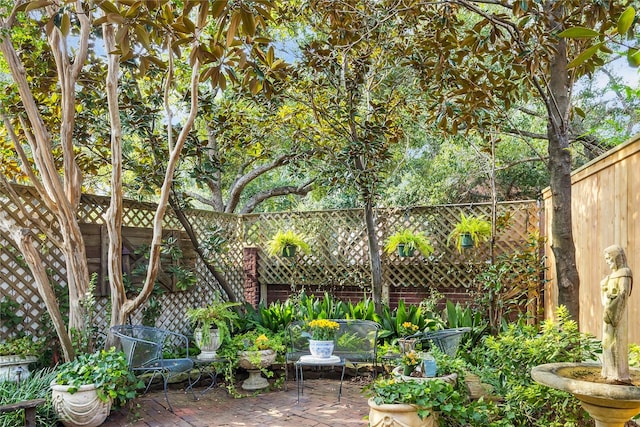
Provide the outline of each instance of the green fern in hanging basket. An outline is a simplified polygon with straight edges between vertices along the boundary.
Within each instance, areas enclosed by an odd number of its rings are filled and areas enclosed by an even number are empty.
[[[406,228],[388,237],[384,248],[387,253],[390,254],[397,250],[398,250],[400,256],[411,256],[416,249],[425,257],[427,257],[434,252],[434,248],[431,245],[429,240],[425,234],[421,232],[414,232],[407,228]]]
[[[452,240],[455,241],[456,247],[459,252],[462,252],[463,248],[463,235],[469,235],[473,243],[473,246],[478,247],[481,242],[486,242],[491,238],[492,232],[492,223],[486,220],[484,215],[475,216],[473,215],[465,216],[463,212],[460,215],[460,220],[454,227],[448,238],[447,242],[448,246]]]
[[[285,231],[287,232],[278,231],[267,244],[267,253],[271,256],[282,256],[289,257],[294,255],[296,249],[300,249],[303,253],[308,254],[310,253],[310,247],[306,242],[304,236],[291,230]]]

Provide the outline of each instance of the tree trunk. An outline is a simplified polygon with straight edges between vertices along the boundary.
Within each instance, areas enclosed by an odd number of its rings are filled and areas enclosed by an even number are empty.
[[[180,208],[174,197],[170,197],[169,201],[174,212],[174,213],[182,225],[194,247],[194,249],[206,267],[218,282],[227,296],[227,299],[231,302],[236,302],[240,300],[235,293],[232,287],[216,269],[215,267],[208,262],[200,245],[197,237],[188,219]]]
[[[45,264],[38,250],[34,244],[30,231],[27,229],[18,229],[16,225],[11,220],[7,220],[5,216],[0,216],[0,229],[7,233],[15,243],[23,256],[25,262],[29,267],[36,283],[40,295],[52,320],[54,327],[59,338],[65,361],[72,361],[75,357],[74,350],[59,309],[59,304],[53,290],[50,285],[48,276],[44,267]]]
[[[84,244],[76,216],[76,207],[78,200],[75,196],[76,190],[63,187],[56,163],[53,158],[51,136],[45,125],[30,87],[25,70],[9,36],[10,32],[5,30],[5,22],[0,20],[0,26],[3,32],[0,42],[0,49],[16,84],[28,118],[29,129],[24,129],[34,157],[34,161],[43,184],[36,187],[42,200],[56,218],[63,238],[62,251],[65,258],[67,277],[67,287],[69,295],[69,329],[83,330],[86,326],[80,301],[88,290],[89,278]],[[60,52],[60,45],[52,45],[54,56],[59,60],[67,52]],[[65,159],[73,155],[73,152],[64,151]],[[68,182],[77,182],[76,177],[70,177]],[[65,96],[74,99],[73,95],[65,91]],[[71,70],[76,76],[77,66]],[[82,18],[83,25],[87,25],[85,18]],[[65,337],[59,337],[63,342]]]
[[[111,303],[111,326],[124,324],[126,319],[121,308],[126,300],[122,272],[122,234],[123,212],[122,178],[122,133],[118,97],[118,80],[120,60],[120,55],[113,53],[108,55],[108,70],[106,80],[108,107],[111,131],[111,164],[112,168],[111,179],[111,194],[110,205],[104,217],[109,238],[108,251],[108,269]],[[106,52],[116,52],[115,31],[114,25],[109,24],[103,24],[103,38]],[[106,347],[107,349],[116,344],[112,336],[108,333]]]
[[[550,183],[553,208],[551,230],[551,246],[555,257],[556,274],[558,290],[558,304],[565,305],[575,321],[579,323],[579,277],[576,265],[572,226],[571,158],[569,151],[569,140],[570,82],[567,66],[566,41],[559,38],[551,65],[547,108],[549,116],[548,123],[548,140]]]
[[[379,248],[379,244],[376,231],[377,231],[375,215],[371,202],[367,201],[365,204],[364,212],[368,243],[368,247],[370,255],[370,265],[372,277],[372,297],[376,313],[382,314],[382,295],[383,291],[382,286],[382,267]]]

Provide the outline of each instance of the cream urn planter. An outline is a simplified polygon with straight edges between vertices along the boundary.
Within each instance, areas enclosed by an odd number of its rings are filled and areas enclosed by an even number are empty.
[[[267,350],[249,351],[241,351],[237,352],[238,358],[238,365],[249,372],[249,378],[242,383],[241,387],[246,390],[257,390],[265,388],[269,386],[267,379],[262,376],[260,369],[268,367],[275,361],[277,354],[274,350],[268,349]]]
[[[211,361],[217,359],[217,351],[221,345],[220,338],[220,334],[218,329],[212,328],[209,331],[209,338],[206,344],[203,338],[203,334],[202,329],[199,328],[194,331],[194,337],[197,344],[201,352],[197,357],[200,360],[207,361]]]
[[[52,394],[52,403],[55,411],[63,425],[67,427],[96,427],[103,424],[110,412],[112,402],[110,398],[106,403],[99,398],[94,384],[83,385],[73,394],[68,391],[71,386],[54,384],[51,384]]]
[[[418,415],[418,407],[410,404],[376,404],[373,398],[369,398],[368,403],[370,408],[369,417],[369,425],[372,427],[433,427],[437,426],[437,414],[433,413],[422,420]]]

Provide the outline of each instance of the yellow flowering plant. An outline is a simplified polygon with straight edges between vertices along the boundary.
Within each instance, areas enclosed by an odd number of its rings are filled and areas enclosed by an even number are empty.
[[[283,352],[285,348],[282,337],[264,330],[251,330],[242,334],[234,336],[230,345],[225,346],[228,347],[233,347],[233,352],[238,351],[258,351],[271,349],[277,352]]]
[[[331,341],[335,339],[335,336],[340,327],[338,323],[334,321],[326,319],[317,319],[309,322],[308,326],[311,332],[311,339],[315,340],[324,341]]]
[[[258,349],[259,350],[265,350],[270,348],[270,344],[269,339],[265,334],[260,334],[255,340],[255,345]]]
[[[403,337],[409,336],[414,334],[419,330],[419,326],[408,321],[404,321],[398,328],[398,334]]]
[[[404,353],[401,359],[401,365],[405,368],[411,368],[411,371],[412,370],[420,364],[422,360],[416,351],[413,350],[408,352]]]

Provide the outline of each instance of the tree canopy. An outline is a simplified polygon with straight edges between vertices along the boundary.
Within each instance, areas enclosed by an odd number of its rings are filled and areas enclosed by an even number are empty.
[[[36,248],[39,237],[23,230],[42,227],[25,212],[26,225],[1,215],[0,229],[9,234],[24,255],[53,320],[68,360],[74,357],[68,331],[83,328],[81,300],[89,285],[86,255],[76,214],[81,192],[87,189],[112,196],[106,220],[110,244],[111,324],[119,324],[149,298],[158,271],[163,217],[169,204],[177,212],[197,202],[219,212],[237,213],[288,208],[356,206],[365,207],[375,301],[381,302],[379,247],[375,234],[377,206],[537,197],[540,190],[550,184],[554,200],[552,245],[557,261],[560,300],[577,316],[579,287],[571,229],[571,195],[569,177],[571,169],[638,129],[637,89],[622,84],[605,63],[619,51],[633,66],[639,63],[636,45],[620,41],[623,33],[635,44],[634,11],[616,3],[609,5],[566,0],[495,2],[452,0],[438,2],[353,0],[297,2],[257,0],[239,2],[191,0],[0,1],[1,78],[7,87],[0,97],[3,125],[0,132],[2,182],[31,183],[54,216],[62,237],[48,236],[65,256],[70,307],[68,327],[64,324]],[[121,271],[123,193],[158,202],[145,284],[137,295],[126,295]],[[601,89],[589,79],[601,70],[606,75],[616,103],[602,102]],[[227,299],[239,298],[217,275]],[[583,87],[579,98],[574,96],[578,80]]]

